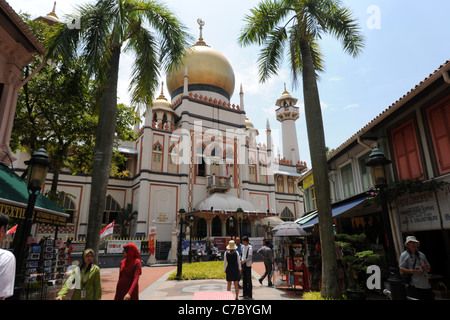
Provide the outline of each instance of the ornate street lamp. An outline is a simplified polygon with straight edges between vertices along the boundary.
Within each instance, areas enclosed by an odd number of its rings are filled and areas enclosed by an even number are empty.
[[[240,205],[238,207],[236,213],[236,215],[238,220],[239,236],[241,240],[242,238],[242,225],[244,212]]]
[[[33,214],[34,209],[37,197],[45,182],[50,163],[48,155],[45,149],[42,148],[32,154],[32,158],[24,163],[28,166],[27,173],[28,203],[25,213],[25,219],[20,222],[14,240],[14,253],[16,260],[16,267],[15,290],[14,295],[11,299],[19,300],[23,288],[24,280],[24,261],[26,241],[31,231]]]
[[[177,280],[181,280],[182,270],[182,259],[183,259],[182,255],[182,251],[183,231],[183,227],[185,220],[186,210],[182,207],[181,207],[178,212],[178,217],[180,225],[180,229],[178,242],[177,259],[177,273],[175,279]]]
[[[393,245],[393,238],[389,215],[385,188],[389,182],[388,165],[392,162],[385,157],[385,156],[378,148],[374,148],[366,164],[370,169],[373,183],[379,190],[380,201],[382,208],[382,219],[386,235],[389,258],[389,263],[390,275],[387,281],[390,285],[391,295],[393,300],[406,300],[406,289],[402,278],[400,275],[396,254]]]

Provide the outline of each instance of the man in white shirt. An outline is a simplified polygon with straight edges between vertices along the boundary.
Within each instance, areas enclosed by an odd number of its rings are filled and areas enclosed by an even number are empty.
[[[14,284],[16,264],[15,256],[11,252],[6,250],[0,249],[0,301],[13,295],[14,291]],[[0,245],[6,236],[8,225],[9,218],[5,213],[0,212]]]
[[[244,299],[252,299],[252,284],[251,275],[252,257],[253,251],[252,247],[249,243],[249,239],[245,236],[242,240],[243,245],[241,263],[242,263],[243,285],[243,295]]]

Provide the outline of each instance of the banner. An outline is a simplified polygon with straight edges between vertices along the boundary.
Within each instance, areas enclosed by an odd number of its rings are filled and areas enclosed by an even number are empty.
[[[108,240],[106,248],[106,253],[112,253],[121,254],[123,251],[123,246],[126,244],[130,243],[134,243],[140,252],[141,250],[141,245],[142,241],[140,240],[133,241],[131,240]]]

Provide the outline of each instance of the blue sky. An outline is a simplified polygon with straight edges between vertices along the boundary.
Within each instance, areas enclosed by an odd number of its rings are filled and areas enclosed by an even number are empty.
[[[343,4],[350,7],[360,24],[362,32],[366,39],[366,47],[359,57],[353,58],[343,53],[340,42],[325,36],[320,42],[326,65],[326,71],[322,74],[318,84],[322,105],[326,144],[329,148],[336,148],[450,58],[450,47],[448,23],[448,15],[450,4],[449,0],[430,0],[426,2],[417,0],[343,0]],[[243,18],[260,1],[254,0],[166,0],[164,1],[183,22],[193,36],[198,37],[197,19],[202,18],[206,24],[203,30],[203,37],[206,43],[226,56],[235,70],[236,86],[231,102],[239,105],[239,85],[243,84],[245,109],[248,116],[260,133],[264,133],[268,118],[273,132],[282,129],[275,117],[275,102],[281,95],[284,90],[284,82],[291,95],[299,99],[298,105],[301,109],[303,105],[303,96],[300,83],[299,88],[293,91],[288,67],[284,66],[277,75],[263,84],[258,82],[258,73],[257,60],[259,48],[255,46],[242,48],[238,46],[237,39],[243,24]],[[52,10],[54,0],[9,0],[10,5],[18,12],[22,11],[31,14],[32,18],[46,14]],[[121,102],[128,103],[129,99],[127,91],[129,81],[132,56],[122,54],[120,67],[119,96]],[[301,159],[310,165],[309,149],[307,139],[305,119],[303,112],[297,122],[297,131]],[[72,12],[73,5],[87,1],[59,0],[56,6],[56,14],[64,21],[64,15]]]

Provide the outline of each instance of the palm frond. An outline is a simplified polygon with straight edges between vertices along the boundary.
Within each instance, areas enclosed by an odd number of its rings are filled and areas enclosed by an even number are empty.
[[[260,81],[264,83],[270,76],[277,74],[277,71],[281,66],[283,59],[283,54],[285,43],[287,36],[286,29],[282,27],[274,27],[268,34],[258,59],[259,66],[259,70]]]
[[[157,3],[153,1],[134,0],[134,10],[139,13],[141,18],[147,20],[148,24],[160,35],[159,39],[160,43],[159,50],[159,62],[162,70],[169,72],[173,67],[181,62],[184,53],[188,45],[188,40],[193,38],[187,33],[186,28],[165,5]]]
[[[363,36],[357,19],[353,17],[350,8],[342,6],[340,1],[336,0],[321,0],[324,10],[323,14],[326,27],[326,31],[336,38],[341,42],[345,52],[354,57],[360,54],[365,45],[365,37]]]
[[[245,24],[241,31],[241,35],[238,39],[238,44],[241,46],[246,46],[251,44],[255,44],[263,45],[266,40],[266,36],[281,22],[288,16],[289,12],[293,13],[292,9],[288,2],[284,0],[279,1],[263,0],[254,8],[250,9],[252,15],[246,15],[244,19]]]
[[[128,42],[125,51],[134,51],[135,59],[132,68],[131,80],[129,88],[131,92],[131,103],[149,105],[153,100],[153,93],[157,89],[159,72],[158,67],[158,55],[155,49],[158,45],[150,31],[144,28],[140,28]]]

